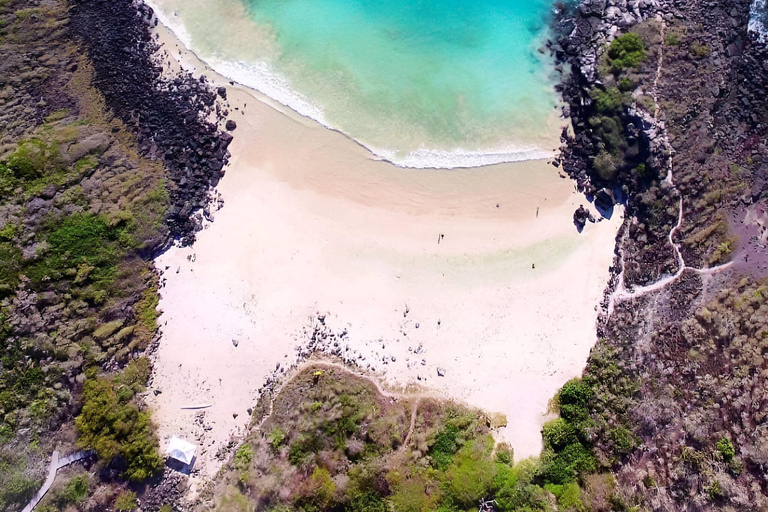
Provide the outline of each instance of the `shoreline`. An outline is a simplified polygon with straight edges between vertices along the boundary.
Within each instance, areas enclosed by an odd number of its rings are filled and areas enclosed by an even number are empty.
[[[584,200],[553,166],[539,160],[468,169],[412,171],[378,160],[356,143],[253,92],[207,72],[214,85],[226,85],[228,101],[238,114],[228,171],[216,190],[225,203],[190,248],[174,247],[157,259],[156,266],[164,272],[160,306],[163,335],[155,356],[154,386],[163,393],[147,398],[160,425],[161,438],[176,433],[199,439],[204,448],[198,459],[203,476],[213,476],[220,464],[214,454],[247,426],[247,413],[274,372],[290,367],[317,336],[315,327],[326,329],[323,342],[312,345],[375,373],[386,385],[396,388],[415,383],[455,400],[507,415],[509,426],[500,431],[500,440],[511,441],[520,458],[539,454],[548,401],[567,380],[580,374],[595,339],[597,308],[609,278],[616,231],[622,219],[619,207],[611,220],[590,225],[579,235],[572,223],[573,212]],[[170,56],[186,67],[196,62],[164,26],[156,29]],[[213,404],[195,425],[195,415],[179,407],[204,401]]]
[[[560,137],[564,127],[571,123],[562,116],[562,100],[557,104],[547,120],[547,131],[540,137],[556,149],[543,149],[534,145],[522,145],[518,147],[512,144],[482,149],[469,150],[459,147],[448,149],[418,148],[398,157],[395,150],[377,147],[362,140],[333,125],[326,119],[322,108],[313,104],[302,94],[291,88],[284,77],[269,69],[266,64],[237,61],[210,62],[200,56],[191,46],[191,39],[182,21],[176,22],[152,0],[145,0],[145,4],[152,9],[157,19],[194,58],[205,66],[206,71],[223,77],[226,81],[251,90],[298,115],[340,134],[364,148],[375,158],[404,169],[435,170],[472,169],[507,163],[556,158],[560,145]],[[255,73],[262,78],[253,80],[249,78]]]

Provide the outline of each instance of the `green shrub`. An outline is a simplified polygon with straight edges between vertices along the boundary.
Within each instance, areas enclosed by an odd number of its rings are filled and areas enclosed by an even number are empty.
[[[665,44],[673,46],[680,46],[682,43],[678,36],[677,35],[673,33],[669,33],[665,38]]]
[[[437,433],[428,453],[436,467],[442,470],[446,469],[451,462],[454,454],[458,449],[457,439],[459,434],[459,429],[454,423],[448,423]]]
[[[729,462],[734,458],[735,454],[735,448],[732,442],[727,438],[723,437],[717,442],[716,447],[724,461]]]
[[[547,423],[543,426],[542,435],[546,445],[556,450],[561,449],[573,443],[578,442],[576,435],[575,429],[572,424],[562,418],[558,418]]]
[[[385,512],[388,510],[386,504],[378,493],[374,491],[368,491],[363,493],[359,493],[351,496],[346,507],[349,512]]]
[[[138,508],[138,504],[136,494],[131,491],[123,491],[116,498],[114,506],[116,511],[123,512],[127,512],[135,510]]]
[[[634,89],[634,83],[627,77],[622,77],[619,81],[618,85],[618,89],[623,92],[628,92]]]
[[[560,413],[561,417],[569,421],[580,421],[589,415],[588,407],[590,402],[594,395],[594,392],[588,384],[579,378],[574,378],[567,382],[560,390],[557,396],[557,400],[560,407]]]
[[[307,463],[311,457],[319,448],[319,440],[314,436],[309,436],[302,434],[290,445],[288,457],[291,463],[296,466],[301,466]]]
[[[544,487],[547,491],[552,493],[557,499],[557,502],[561,509],[572,510],[579,510],[583,509],[583,504],[581,500],[581,490],[579,486],[575,481],[564,485],[546,484]]]
[[[90,487],[88,477],[85,475],[78,475],[69,480],[62,491],[61,496],[64,501],[68,503],[79,503],[85,500],[89,492]]]
[[[275,427],[270,433],[267,438],[269,444],[273,451],[278,451],[279,449],[284,443],[286,439],[286,433],[278,427]]]
[[[18,145],[17,150],[11,155],[6,163],[7,167],[13,174],[17,178],[25,180],[35,179],[43,174],[49,159],[49,152],[46,144],[42,140],[36,139],[26,141],[21,141]]]
[[[558,484],[564,484],[574,481],[579,474],[585,472],[594,472],[597,468],[597,461],[591,449],[578,442],[570,444],[561,450],[547,457],[549,460],[545,463],[544,476],[546,481]]]
[[[614,448],[618,454],[624,455],[628,454],[634,450],[636,446],[636,439],[632,431],[624,426],[619,426],[609,431],[609,438],[613,444]]]
[[[696,42],[694,42],[689,45],[689,50],[692,55],[697,58],[702,58],[711,55],[711,49],[709,46]]]
[[[466,508],[474,506],[481,499],[489,496],[497,471],[497,465],[490,458],[493,440],[490,436],[478,438],[469,442],[457,452],[451,465],[446,472],[449,490],[452,497],[461,505]]]
[[[510,466],[514,465],[514,452],[512,447],[507,443],[500,443],[496,449],[496,462]]]
[[[719,482],[715,480],[708,486],[707,491],[708,498],[712,501],[716,501],[723,497],[724,495],[722,488]]]
[[[77,269],[81,264],[94,268],[81,281],[87,279],[103,286],[115,280],[117,257],[124,253],[133,243],[125,225],[121,222],[111,223],[103,216],[75,213],[51,225],[46,239],[49,247],[43,257],[24,271],[33,282],[43,282],[46,278],[59,279],[69,269]]]
[[[101,459],[109,461],[119,456],[123,459],[125,466],[124,476],[131,480],[140,481],[154,474],[162,465],[162,459],[157,450],[157,440],[150,426],[149,414],[141,411],[131,403],[127,403],[118,393],[118,387],[113,379],[101,378],[90,378],[85,381],[83,396],[83,407],[75,422],[78,433],[78,446],[95,449]]]
[[[419,478],[413,478],[405,481],[399,485],[390,500],[394,508],[397,512],[425,512],[434,510],[434,501],[427,493],[424,481]]]
[[[0,299],[8,296],[14,293],[20,281],[20,276],[22,268],[22,251],[12,244],[5,242],[0,242]]]
[[[615,155],[603,150],[594,158],[592,163],[593,167],[601,179],[608,181],[612,181],[616,176],[618,170],[619,160]]]
[[[238,449],[236,453],[234,458],[234,462],[235,468],[241,471],[244,471],[248,469],[253,458],[254,452],[253,448],[249,443],[245,443]]]
[[[332,502],[336,491],[336,486],[327,469],[316,467],[310,477],[294,500],[294,504],[297,509],[306,512],[320,512],[328,509]]]
[[[534,459],[525,459],[511,468],[507,466],[499,465],[497,474],[494,483],[495,492],[494,497],[498,507],[501,511],[540,510],[548,510],[547,492],[533,482],[539,477],[539,469],[538,462]]]
[[[608,50],[608,56],[613,70],[617,72],[627,68],[635,68],[648,58],[645,46],[639,35],[630,32],[622,35],[614,39],[611,43]]]
[[[626,97],[619,88],[613,87],[603,90],[599,88],[595,87],[590,90],[590,96],[594,103],[597,113],[615,115],[620,114],[626,102]]]
[[[0,508],[5,509],[14,504],[19,504],[27,502],[35,493],[39,488],[42,482],[28,478],[19,471],[11,471],[7,473],[4,468],[0,468]]]

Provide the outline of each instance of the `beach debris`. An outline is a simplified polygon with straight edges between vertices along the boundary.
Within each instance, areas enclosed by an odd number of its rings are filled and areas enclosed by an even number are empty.
[[[417,330],[420,326],[420,323],[418,322],[416,324],[415,322],[415,327]]]
[[[445,371],[445,370],[439,367],[437,367],[437,375],[440,377],[444,377],[446,372]]]
[[[438,238],[437,243],[439,244],[444,237],[444,234],[440,233],[438,236]]]
[[[237,127],[237,125],[235,121],[230,119],[231,120],[227,120],[225,124],[225,129],[228,131],[234,131]]]
[[[235,339],[232,339],[232,343],[234,347],[238,347],[239,343],[239,341]]]
[[[197,405],[183,406],[179,409],[186,410],[193,410],[204,409],[212,407],[213,404],[199,404]]]

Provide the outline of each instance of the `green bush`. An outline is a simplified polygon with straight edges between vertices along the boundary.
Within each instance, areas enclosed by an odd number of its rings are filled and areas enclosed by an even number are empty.
[[[115,510],[121,512],[129,512],[137,509],[138,505],[137,498],[135,493],[131,491],[122,491],[117,497],[115,501]]]
[[[594,103],[596,109],[598,113],[603,114],[617,115],[621,113],[624,106],[627,100],[625,94],[620,91],[618,87],[611,87],[605,90],[595,87],[590,90],[590,96]]]
[[[8,296],[14,293],[20,281],[20,277],[22,266],[22,251],[11,243],[0,241],[0,299]]]
[[[411,478],[400,484],[390,499],[395,511],[400,512],[427,512],[434,509],[434,501],[427,493],[424,481],[419,478]]]
[[[446,469],[451,462],[454,454],[458,449],[457,439],[459,434],[459,429],[454,423],[448,423],[437,433],[428,453],[432,459],[433,463],[437,468],[442,470]]]
[[[618,89],[623,92],[628,92],[634,89],[634,83],[627,77],[622,77],[619,81],[618,85]]]
[[[24,503],[29,500],[40,487],[41,482],[33,479],[28,478],[18,471],[8,471],[4,468],[0,467],[0,508],[5,509],[11,505]]]
[[[41,140],[37,139],[26,141],[21,141],[18,145],[17,150],[11,155],[6,163],[7,167],[13,174],[16,178],[26,180],[34,179],[42,175],[48,162],[49,156],[48,146]]]
[[[594,392],[588,384],[579,378],[574,378],[566,383],[559,392],[557,398],[560,408],[560,413],[561,417],[568,421],[581,421],[590,415],[588,408],[590,401],[594,396]]]
[[[578,442],[574,426],[563,418],[558,418],[547,423],[543,426],[542,435],[546,445],[556,450],[561,449],[573,443]]]
[[[614,448],[618,454],[623,455],[628,454],[634,450],[636,446],[636,439],[632,431],[624,426],[619,426],[609,431],[609,438],[613,444]]]
[[[106,378],[91,378],[86,380],[83,393],[83,407],[75,422],[78,433],[78,446],[95,449],[101,459],[108,461],[120,456],[125,464],[124,477],[134,481],[140,481],[154,474],[162,465],[162,459],[157,450],[157,440],[151,429],[148,413],[140,411],[134,404],[125,401],[118,393],[118,386],[114,380]]]
[[[557,499],[557,503],[561,509],[572,510],[579,510],[583,509],[583,504],[581,500],[581,490],[579,486],[575,481],[564,485],[550,484],[546,484],[544,487],[547,491],[552,493]]]
[[[618,170],[619,160],[617,157],[608,152],[603,150],[594,158],[592,163],[593,167],[601,179],[608,181],[610,181],[614,179]]]
[[[88,495],[90,487],[88,477],[85,475],[77,475],[68,481],[62,491],[61,496],[66,503],[79,503],[85,500]]]
[[[302,434],[290,445],[288,457],[291,463],[296,466],[301,466],[307,463],[312,455],[319,450],[319,440],[314,436],[308,436]]]
[[[497,464],[492,461],[490,456],[494,440],[489,436],[478,438],[469,442],[457,452],[451,465],[446,472],[446,476],[450,493],[457,503],[466,508],[474,506],[482,498],[489,497],[497,471]]]
[[[525,459],[511,468],[507,466],[499,465],[494,484],[495,491],[494,498],[499,509],[503,511],[510,511],[548,510],[547,492],[533,482],[540,477],[538,462],[534,459]]]
[[[677,35],[673,33],[669,33],[665,38],[665,44],[673,46],[680,46],[682,43],[678,36]]]
[[[236,452],[234,459],[235,468],[241,471],[244,471],[248,469],[253,458],[254,451],[251,445],[245,442]]]
[[[277,451],[284,443],[286,439],[286,435],[284,431],[278,427],[275,427],[270,433],[267,438],[269,444],[273,451]]]
[[[735,454],[735,448],[732,442],[728,438],[722,437],[716,444],[717,449],[724,461],[729,462],[734,458]]]
[[[704,45],[697,42],[692,42],[689,47],[690,52],[694,57],[698,58],[702,58],[711,55],[711,49],[708,45]]]
[[[614,39],[611,43],[608,50],[608,56],[612,67],[614,71],[618,72],[626,68],[635,68],[648,58],[645,46],[639,35],[630,32],[622,35]]]
[[[573,482],[580,473],[589,472],[594,472],[597,468],[597,461],[591,449],[585,446],[582,443],[578,442],[569,445],[547,457],[549,460],[545,463],[544,476],[545,480],[552,483],[561,484]]]

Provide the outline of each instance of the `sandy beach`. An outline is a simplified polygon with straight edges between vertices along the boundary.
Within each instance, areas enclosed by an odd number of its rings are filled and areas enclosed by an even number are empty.
[[[618,208],[611,219],[590,225],[579,235],[572,222],[573,211],[586,201],[553,166],[541,160],[459,170],[406,170],[376,159],[367,150],[345,137],[203,69],[204,75],[227,87],[232,120],[237,121],[230,165],[217,191],[225,202],[191,248],[173,248],[157,259],[157,266],[164,274],[160,323],[163,335],[155,356],[152,388],[162,392],[147,396],[163,440],[176,433],[201,442],[197,466],[203,476],[211,476],[221,467],[214,454],[235,434],[244,432],[261,386],[277,365],[290,366],[319,314],[334,332],[347,331],[342,349],[393,388],[413,383],[484,409],[505,414],[510,422],[498,434],[513,445],[517,459],[539,454],[547,404],[561,385],[581,372],[594,341],[597,306],[607,282],[622,213]],[[167,51],[187,69],[204,66],[161,26],[157,28]],[[200,404],[212,405],[200,411],[181,408]]]

